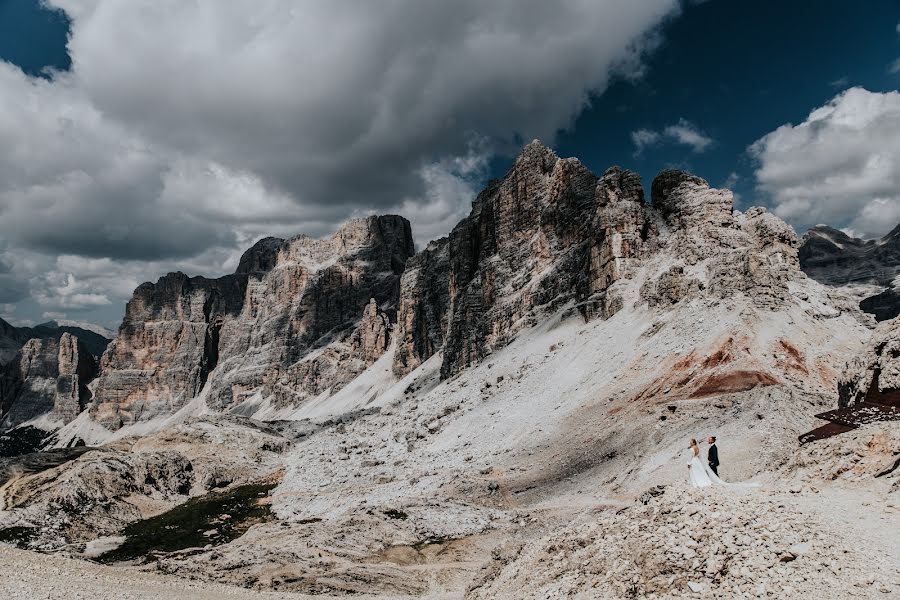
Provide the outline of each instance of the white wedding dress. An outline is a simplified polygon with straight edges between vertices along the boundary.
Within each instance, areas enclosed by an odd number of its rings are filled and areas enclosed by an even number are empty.
[[[689,457],[688,464],[690,467],[688,475],[688,480],[691,486],[699,488],[707,487],[713,485],[743,485],[741,484],[729,484],[720,479],[709,467],[706,461],[702,460],[699,455],[694,455],[693,450],[689,449]]]

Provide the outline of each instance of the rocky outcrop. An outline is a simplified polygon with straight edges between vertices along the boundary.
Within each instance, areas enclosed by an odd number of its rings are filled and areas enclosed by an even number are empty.
[[[443,347],[442,377],[450,376],[506,344],[524,326],[534,323],[540,310],[558,308],[570,302],[580,305],[584,313],[610,315],[622,304],[606,292],[644,252],[653,227],[648,218],[638,175],[613,167],[599,179],[576,159],[561,159],[536,140],[525,147],[504,179],[492,182],[474,201],[471,214],[454,228],[447,241],[441,240],[412,260],[402,290],[398,334],[400,341],[394,371],[402,376]]]
[[[10,361],[28,340],[34,338],[59,340],[64,334],[68,333],[78,338],[95,357],[99,357],[103,352],[111,340],[97,331],[84,328],[92,326],[84,323],[85,327],[80,327],[70,322],[49,321],[32,327],[15,327],[0,318],[0,365],[4,365]]]
[[[98,375],[98,365],[86,346],[71,334],[65,332],[58,341],[54,339],[32,339],[26,342],[13,360],[3,368],[0,378],[0,430],[6,430],[35,418],[49,413],[51,419],[67,423],[73,420],[89,402],[91,395],[87,385]]]
[[[650,307],[664,307],[673,305],[689,297],[699,294],[701,289],[701,283],[696,279],[685,274],[684,266],[674,266],[664,272],[655,280],[649,279],[645,281],[640,290],[640,297],[642,302],[646,302]]]
[[[607,318],[622,307],[622,298],[610,291],[611,286],[620,279],[629,277],[635,268],[640,265],[642,259],[656,250],[658,246],[657,220],[645,205],[643,189],[639,174],[612,166],[599,180],[595,189],[596,212],[590,226],[592,233],[589,237],[588,275],[586,282],[587,290],[581,290],[582,312],[587,319],[596,316]]]
[[[393,367],[395,375],[402,377],[417,367],[425,360],[441,349],[447,332],[450,301],[449,278],[449,238],[445,237],[429,244],[427,248],[408,260],[401,281],[400,300],[397,318],[397,346]]]
[[[715,494],[694,494],[683,484],[652,487],[641,498],[641,502],[580,517],[562,527],[557,527],[545,538],[525,544],[511,542],[495,550],[490,563],[485,566],[467,596],[473,600],[510,600],[516,598],[736,598],[741,596],[813,598],[822,590],[854,586],[866,587],[865,575],[850,583],[856,574],[876,566],[882,570],[889,560],[856,553],[846,539],[823,536],[822,527],[795,505],[761,494],[742,494],[718,487]],[[831,569],[820,567],[824,564],[836,565]]]
[[[861,310],[874,316],[877,321],[890,320],[900,315],[900,292],[894,283],[900,273],[900,225],[879,240],[865,240],[851,237],[840,231],[824,225],[817,225],[806,233],[803,237],[799,255],[801,267],[810,277],[828,285],[839,286],[877,286],[883,288],[880,292],[863,298],[858,304]]]
[[[873,334],[871,340],[861,352],[849,360],[838,379],[839,406],[844,407],[863,402],[870,402],[878,404],[900,406],[900,318],[880,323]]]
[[[20,456],[0,462],[0,482],[4,487],[0,499],[0,535],[8,534],[11,528],[28,528],[31,547],[45,551],[92,540],[98,536],[119,534],[126,524],[157,514],[185,501],[190,497],[257,480],[277,470],[279,457],[290,445],[289,440],[271,428],[234,416],[210,416],[203,419],[194,419],[148,436],[131,438],[98,448],[74,448]]]
[[[522,327],[535,323],[541,311],[550,311],[572,302],[586,318],[609,318],[624,305],[616,282],[631,277],[648,256],[659,255],[667,270],[652,275],[642,288],[641,299],[652,306],[666,306],[701,292],[722,299],[738,294],[750,296],[761,308],[778,309],[788,301],[787,282],[798,273],[796,236],[788,225],[763,209],[756,208],[735,214],[731,191],[713,189],[701,178],[676,170],[665,170],[653,181],[650,207],[646,205],[639,175],[614,166],[598,178],[576,159],[561,159],[537,141],[527,145],[503,180],[493,181],[475,200],[471,214],[456,226],[447,241],[441,240],[409,262],[401,293],[395,373],[402,376],[442,349],[442,377],[452,376],[510,341]]]
[[[651,205],[646,205],[639,175],[614,166],[598,178],[576,159],[561,159],[537,140],[526,146],[504,179],[494,181],[474,200],[471,213],[445,238],[434,242],[414,257],[408,222],[399,217],[377,217],[350,222],[329,240],[265,238],[246,252],[234,274],[212,280],[175,273],[137,288],[116,341],[105,354],[93,417],[110,428],[173,413],[203,393],[202,401],[213,410],[252,414],[256,407],[282,409],[341,388],[386,352],[392,332],[397,334],[392,372],[401,377],[441,351],[441,377],[448,378],[507,344],[524,327],[537,323],[542,315],[567,305],[577,308],[585,318],[609,318],[624,306],[619,281],[630,278],[649,256],[662,256],[666,271],[651,273],[640,298],[652,306],[665,306],[702,293],[718,298],[747,294],[762,308],[777,309],[787,300],[787,283],[797,272],[796,240],[790,227],[761,208],[735,214],[730,191],[713,189],[701,178],[679,171],[665,170],[653,181]]]
[[[331,237],[321,240],[301,236],[288,240],[265,238],[244,254],[235,273],[214,280],[173,273],[136,289],[117,337],[104,356],[92,417],[110,428],[173,413],[204,391],[204,402],[214,410],[232,410],[246,400],[268,399],[279,406],[294,405],[328,388],[335,389],[377,358],[387,346],[388,322],[397,309],[401,274],[407,259],[414,251],[409,222],[398,216],[380,216],[350,221]]]
[[[280,381],[262,387],[261,395],[269,399],[276,408],[296,406],[308,398],[329,391],[336,392],[364,371],[387,351],[390,341],[392,324],[388,314],[381,310],[373,297],[365,308],[361,319],[352,331],[319,350],[315,350],[295,363],[283,368]]]
[[[797,242],[792,228],[763,208],[753,207],[744,214],[735,213],[731,191],[712,189],[703,179],[678,171],[662,171],[653,182],[652,206],[664,220],[668,231],[661,241],[670,256],[686,267],[698,265],[706,272],[699,286],[713,297],[727,298],[739,293],[749,296],[761,307],[775,310],[788,301],[788,281],[798,273]],[[672,274],[677,274],[677,265],[656,282],[655,286],[679,291]],[[658,296],[648,290],[648,301]],[[674,297],[666,291],[662,298]]]

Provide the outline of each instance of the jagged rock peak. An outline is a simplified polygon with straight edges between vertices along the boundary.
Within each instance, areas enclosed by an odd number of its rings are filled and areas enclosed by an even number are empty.
[[[52,419],[66,423],[74,419],[92,398],[87,385],[98,375],[98,365],[88,349],[80,340],[70,333],[63,333],[59,339],[29,339],[11,362],[4,367],[0,376],[0,430],[8,429],[40,416],[50,413]]]
[[[620,167],[616,165],[607,169],[597,183],[598,191],[598,201],[602,204],[617,200],[624,200],[644,204],[644,191],[641,179],[638,173]]]
[[[680,170],[666,169],[659,173],[654,179],[651,185],[651,204],[665,219],[681,208],[674,202],[681,196],[673,196],[673,191],[685,184],[698,188],[709,188],[708,182],[700,177]]]
[[[284,239],[271,237],[267,237],[258,241],[242,255],[235,273],[239,274],[246,273],[255,273],[266,272],[274,268],[278,253],[286,247],[287,243]]]
[[[639,175],[619,168],[609,169],[600,179],[576,158],[561,159],[538,140],[526,145],[502,180],[492,182],[474,201],[472,212],[455,227],[447,241],[442,240],[410,260],[402,281],[395,374],[403,375],[443,348],[442,376],[449,377],[506,344],[523,327],[536,322],[542,310],[552,310],[569,302],[578,303],[586,314],[609,316],[622,304],[614,297],[605,292],[635,264],[650,246],[655,231],[645,207]]]
[[[301,234],[287,240],[271,237],[261,239],[242,255],[236,273],[263,273],[273,269],[282,252],[294,252],[294,258],[302,260],[309,266],[318,265],[329,260],[338,255],[349,255],[377,245],[383,245],[387,252],[402,255],[412,255],[414,251],[414,243],[409,220],[397,215],[383,215],[352,219],[346,222],[331,236],[324,238],[315,238]]]
[[[92,409],[93,418],[110,428],[173,413],[206,389],[206,404],[217,410],[231,410],[252,399],[282,406],[301,404],[306,398],[328,390],[336,391],[377,358],[386,349],[390,320],[397,308],[401,273],[414,248],[409,222],[400,216],[370,216],[345,223],[335,234],[322,240],[300,235],[289,240],[263,238],[244,254],[235,273],[215,279],[172,273],[136,288],[118,335],[103,358],[103,373],[97,385],[97,402]]]

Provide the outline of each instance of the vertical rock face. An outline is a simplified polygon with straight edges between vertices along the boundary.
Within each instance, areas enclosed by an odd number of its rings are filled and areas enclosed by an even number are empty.
[[[585,318],[608,318],[623,307],[623,286],[615,283],[647,271],[638,301],[663,308],[701,294],[721,298],[744,293],[762,308],[777,310],[787,298],[787,283],[797,274],[797,241],[790,227],[761,208],[735,213],[730,191],[712,189],[703,179],[680,171],[664,170],[653,182],[650,206],[646,204],[639,175],[613,166],[598,178],[576,159],[561,159],[537,141],[527,145],[503,179],[491,182],[473,203],[471,213],[449,233],[414,257],[409,222],[395,215],[350,221],[329,239],[263,239],[244,254],[235,273],[215,280],[175,273],[136,289],[117,338],[104,355],[92,417],[111,428],[174,413],[197,396],[212,410],[234,410],[247,414],[294,406],[343,386],[386,353],[394,336],[393,374],[401,377],[441,351],[441,377],[450,377],[510,342],[522,328],[537,323],[542,314],[568,305],[577,308]]]
[[[5,366],[0,377],[0,430],[8,429],[50,412],[51,418],[67,423],[75,418],[87,404],[91,397],[88,385],[98,374],[98,365],[86,347],[73,334],[65,333],[58,339],[32,339],[26,342],[13,360]]]
[[[394,375],[402,376],[416,368],[425,360],[436,353],[443,345],[447,331],[450,300],[449,281],[449,238],[445,237],[429,244],[427,248],[408,260],[401,281],[400,300],[397,317],[397,346],[394,362]]]
[[[605,296],[608,288],[642,255],[655,228],[649,223],[638,175],[613,167],[600,180],[576,159],[561,159],[537,141],[527,145],[503,180],[493,182],[475,200],[471,214],[454,228],[447,241],[441,240],[410,261],[401,292],[395,372],[401,376],[443,348],[442,376],[448,377],[509,342],[519,329],[535,322],[537,308],[558,308],[568,302],[580,302],[590,312],[610,314],[616,305]]]
[[[615,282],[630,278],[649,256],[659,255],[667,269],[645,281],[639,296],[652,307],[670,305],[700,293],[725,298],[735,294],[749,295],[761,308],[778,309],[787,299],[788,281],[798,273],[797,240],[790,227],[763,209],[751,209],[744,214],[734,212],[731,191],[712,189],[704,179],[680,171],[664,170],[652,183],[651,206],[646,205],[639,175],[613,166],[598,179],[576,159],[561,159],[537,141],[527,145],[503,180],[492,182],[474,201],[471,215],[458,224],[446,241],[441,240],[411,260],[401,290],[395,374],[402,376],[442,349],[442,377],[449,377],[509,342],[521,328],[536,322],[539,310],[552,310],[572,301],[586,318],[611,317],[624,303]]]
[[[642,259],[656,249],[658,232],[656,220],[644,203],[644,195],[640,177],[637,173],[612,167],[599,179],[595,192],[597,207],[591,226],[589,240],[589,261],[587,287],[581,295],[585,299],[583,312],[587,318],[597,314],[607,318],[620,307],[621,298],[607,295],[608,288],[617,280],[628,277]]]
[[[343,362],[357,365],[346,372],[357,372],[375,360],[387,347],[389,316],[396,312],[401,276],[406,259],[414,253],[409,222],[399,216],[384,216],[353,220],[324,241],[301,236],[290,240],[263,239],[244,254],[235,273],[215,280],[170,273],[154,284],[144,283],[135,292],[118,335],[104,355],[93,417],[111,428],[176,412],[205,388],[205,402],[216,411],[232,408],[253,397],[269,398],[277,405],[295,404],[326,389],[346,383]]]
[[[839,406],[843,407],[866,401],[889,405],[900,406],[900,317],[879,324],[865,348],[848,362],[838,379]]]

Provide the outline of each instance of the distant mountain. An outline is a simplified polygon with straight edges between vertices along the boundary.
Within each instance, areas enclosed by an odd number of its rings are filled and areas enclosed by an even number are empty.
[[[862,310],[875,316],[878,321],[888,320],[900,315],[900,290],[895,289],[894,282],[900,274],[900,224],[879,240],[864,240],[848,236],[843,232],[825,225],[817,225],[803,236],[799,252],[801,269],[810,277],[824,284],[833,286],[854,285],[873,285],[883,288],[881,292],[864,298],[859,304]]]
[[[101,356],[113,337],[113,333],[93,324],[70,321],[48,321],[30,329],[31,333],[30,337],[59,339],[64,333],[70,333],[80,340],[91,353],[97,357]]]
[[[116,332],[91,322],[74,320],[52,320],[35,326],[39,328],[64,329],[64,328],[82,330],[95,333],[109,340],[114,339]]]
[[[817,225],[808,231],[801,240],[799,255],[801,268],[809,277],[828,285],[841,285],[859,283],[866,283],[890,287],[892,281],[900,274],[900,224],[879,240],[865,240],[851,237],[841,231],[825,225]]]
[[[94,356],[99,357],[105,351],[106,347],[111,341],[112,333],[101,327],[92,324],[73,321],[50,321],[31,327],[15,327],[0,318],[0,364],[7,364],[29,339],[52,339],[59,340],[65,333],[69,333],[76,337],[87,349]]]
[[[10,361],[28,338],[23,336],[23,333],[17,328],[0,318],[0,366]]]

